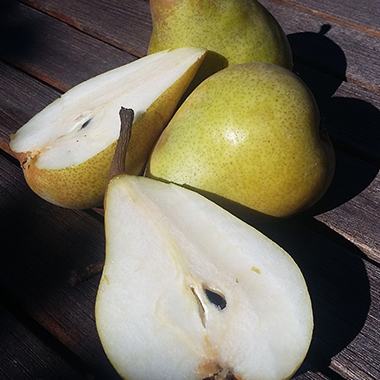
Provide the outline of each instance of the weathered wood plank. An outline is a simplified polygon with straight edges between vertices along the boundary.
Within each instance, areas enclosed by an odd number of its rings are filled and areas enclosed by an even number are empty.
[[[110,0],[106,1],[98,0],[81,0],[80,2],[73,0],[67,0],[63,1],[51,0],[49,2],[38,0],[20,0],[30,5],[66,22],[87,33],[133,54],[140,57],[146,54],[151,32],[151,21],[148,1],[144,0],[136,1],[124,1]]]
[[[33,116],[40,111],[50,103],[60,96],[60,92],[33,78],[5,63],[0,61],[0,79],[1,83],[0,90],[0,148],[6,152],[11,153],[8,144],[10,138],[10,134],[14,133]]]
[[[137,58],[106,43],[89,36],[62,22],[14,0],[6,0],[7,5],[0,14],[1,35],[0,44],[0,57],[45,82],[63,91],[67,90],[80,82],[103,72],[133,61]]]
[[[43,341],[32,331],[17,319],[0,304],[0,333],[1,339],[0,362],[0,378],[3,380],[17,380],[21,379],[25,380],[46,379],[67,380],[84,380],[89,378],[90,373],[82,372],[73,367],[71,364],[51,347]]]
[[[380,151],[379,147],[380,135],[380,97],[372,92],[368,90],[344,81],[315,69],[296,63],[294,68],[296,73],[304,80],[315,96],[319,106],[322,120],[335,144],[339,149],[343,150],[380,168]]]
[[[373,335],[374,329],[378,328],[380,311],[380,292],[379,288],[380,270],[378,267],[374,267],[367,264],[367,271],[371,285],[371,304],[368,317],[360,333],[349,345],[346,349],[339,353],[332,359],[331,368],[344,377],[357,380],[375,380],[380,379],[380,346],[378,341],[373,341]]]
[[[322,222],[354,244],[365,254],[371,259],[380,263],[380,174],[378,168],[374,167],[371,168],[359,160],[356,160],[352,157],[339,152],[337,156],[337,169],[334,182],[326,195],[316,207],[310,212],[317,212],[316,219]],[[328,210],[322,213],[318,213],[318,210]],[[362,170],[366,167],[365,171]]]
[[[332,19],[327,19],[313,12],[306,12],[293,6],[290,1],[274,0],[261,0],[262,4],[276,17],[289,36],[296,59],[307,62],[328,72],[332,72],[338,75],[346,75],[349,81],[365,87],[379,94],[380,80],[378,74],[380,70],[380,63],[378,59],[380,52],[380,38],[343,24],[339,24]],[[148,47],[151,29],[151,23],[148,2],[141,0],[133,2],[129,1],[124,3],[122,9],[117,1],[107,2],[107,7],[101,6],[92,7],[93,2],[88,0],[84,2],[62,1],[55,0],[48,3],[40,0],[24,0],[28,3],[39,9],[54,15],[83,30],[99,38],[109,42],[128,51],[135,52],[136,44],[131,47],[125,42],[135,38],[138,32],[138,42],[137,49],[140,55],[145,53]],[[325,23],[333,26],[325,37],[321,39],[320,29]],[[364,14],[368,17],[372,17],[370,9],[360,6]],[[106,23],[97,21],[106,18]],[[71,16],[73,12],[75,16]]]
[[[323,18],[313,14],[303,12],[293,7],[289,7],[287,2],[277,2],[277,0],[261,0],[261,2],[277,19],[287,34],[290,41],[294,55],[296,59],[318,68],[326,72],[330,72],[339,77],[345,75],[348,81],[380,94],[380,78],[378,74],[380,70],[380,62],[378,58],[380,54],[380,39],[345,25],[335,23],[331,20]],[[320,33],[322,25],[330,25],[331,29],[324,35]]]
[[[0,165],[2,169],[0,173],[0,214],[2,261],[0,268],[0,288],[4,289],[28,314],[91,367],[102,378],[118,379],[104,354],[97,335],[94,317],[94,304],[99,278],[94,278],[73,288],[69,282],[71,271],[104,259],[104,237],[103,224],[85,213],[59,208],[49,204],[33,194],[24,181],[21,169],[0,156]]]
[[[356,28],[368,34],[380,36],[380,8],[377,0],[364,0],[359,2],[353,1],[339,1],[321,0],[317,1],[309,0],[273,0],[277,2],[289,4],[291,6],[299,6],[299,9],[308,12],[319,15],[324,18],[333,20],[334,22],[344,24],[352,28]]]

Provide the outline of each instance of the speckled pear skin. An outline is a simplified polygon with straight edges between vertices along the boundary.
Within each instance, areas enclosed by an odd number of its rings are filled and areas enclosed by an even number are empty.
[[[16,154],[22,166],[25,178],[30,188],[41,197],[51,203],[62,207],[74,209],[86,209],[96,207],[102,207],[112,159],[116,146],[116,141],[93,157],[79,165],[56,170],[40,169],[37,164],[38,154],[31,158],[27,153]],[[197,71],[202,60],[199,60],[189,67],[185,74],[157,98],[139,118],[133,123],[133,131],[126,158],[126,172],[136,175],[142,174],[150,154],[157,140],[173,114],[180,98]]]
[[[242,63],[255,62],[265,62],[277,64],[292,70],[292,55],[290,46],[286,36],[278,22],[261,4],[254,0],[151,0],[150,5],[153,24],[153,29],[148,52],[149,54],[169,48],[192,46],[205,48],[210,51],[197,74],[195,81],[199,83],[208,76],[228,66]]]
[[[283,217],[292,215],[311,206],[324,194],[331,182],[335,168],[334,151],[326,131],[320,130],[320,115],[313,95],[304,83],[292,72],[277,65],[261,63],[252,63],[232,66],[217,73],[207,79],[187,98],[164,131],[152,153],[146,172],[147,176],[187,186],[204,193],[218,196],[270,216]]]
[[[42,198],[53,204],[67,208],[78,209],[85,209],[93,207],[101,207],[102,205],[112,158],[116,147],[116,141],[104,150],[83,163],[79,165],[57,170],[40,169],[36,164],[37,157],[31,158],[27,158],[25,154],[18,155],[18,159],[22,164],[25,179],[31,189]]]

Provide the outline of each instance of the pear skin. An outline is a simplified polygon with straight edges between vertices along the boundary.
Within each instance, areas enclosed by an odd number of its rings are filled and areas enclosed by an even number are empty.
[[[290,45],[284,32],[275,18],[258,2],[254,0],[217,0],[213,1],[185,0],[151,0],[150,5],[153,24],[153,29],[148,50],[149,54],[169,48],[192,46],[204,47],[210,51],[197,74],[196,79],[197,84],[210,75],[228,66],[242,63],[255,62],[265,62],[277,64],[292,70],[292,55]]]
[[[303,81],[290,71],[277,65],[262,63],[252,63],[232,66],[215,74],[199,85],[178,110],[156,144],[146,170],[147,176],[178,184],[198,191],[214,199],[223,199],[249,208],[262,214],[277,217],[287,217],[305,210],[321,198],[331,183],[335,167],[334,150],[327,133],[321,126],[319,111],[313,95]]]

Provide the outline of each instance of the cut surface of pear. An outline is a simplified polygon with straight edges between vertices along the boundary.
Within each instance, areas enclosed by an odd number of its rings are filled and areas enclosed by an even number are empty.
[[[102,205],[111,161],[119,134],[119,125],[118,111],[122,105],[135,109],[134,137],[131,142],[126,159],[127,171],[135,175],[142,171],[151,150],[174,111],[179,100],[194,76],[206,53],[204,48],[184,48],[164,51],[142,58],[123,66],[99,75],[75,86],[36,115],[11,137],[10,147],[22,164],[26,180],[31,188],[42,197],[52,203],[71,208],[88,208]]]
[[[177,111],[160,137],[151,155],[146,172],[147,176],[183,185],[204,193],[218,201],[241,205],[273,217],[287,217],[307,209],[322,197],[331,183],[335,167],[334,149],[326,131],[321,124],[319,110],[313,95],[304,82],[291,71],[277,65],[265,63],[249,63],[229,67],[208,78],[193,91]]]
[[[141,379],[210,379],[273,380],[290,378],[304,360],[312,337],[313,321],[312,309],[307,287],[300,270],[292,258],[281,248],[262,234],[201,195],[173,184],[167,184],[147,178],[127,175],[116,175],[109,183],[105,200],[106,258],[96,301],[96,324],[102,344],[109,359],[122,378],[130,380]]]

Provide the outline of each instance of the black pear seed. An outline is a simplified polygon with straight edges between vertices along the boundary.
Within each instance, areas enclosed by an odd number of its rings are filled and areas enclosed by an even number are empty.
[[[223,295],[220,294],[212,290],[208,289],[204,289],[205,292],[207,297],[211,303],[212,303],[216,306],[221,310],[222,310],[226,307],[227,303]]]
[[[92,119],[91,118],[84,123],[83,124],[81,127],[81,130],[87,127],[90,123]]]

